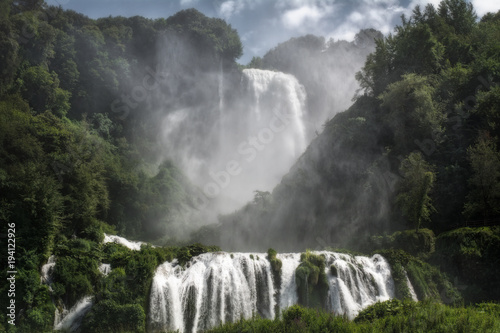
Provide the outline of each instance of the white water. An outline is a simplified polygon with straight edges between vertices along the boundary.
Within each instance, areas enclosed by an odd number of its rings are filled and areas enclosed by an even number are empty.
[[[171,263],[167,262],[157,267],[153,281],[150,302],[150,314],[149,318],[151,327],[154,331],[168,330],[179,330],[183,332],[204,330],[228,321],[232,322],[244,318],[249,318],[255,313],[267,318],[274,318],[274,290],[270,266],[265,254],[253,254],[254,260],[249,253],[236,253],[232,255],[225,253],[206,253],[191,259],[186,270],[179,266],[176,261]]]
[[[411,297],[413,301],[418,302],[418,297],[410,280],[409,279],[409,278],[406,271],[404,272],[405,276],[410,293]]]
[[[65,330],[71,332],[76,331],[80,325],[82,320],[85,315],[91,308],[93,304],[93,298],[90,296],[86,296],[80,300],[68,311],[64,309],[61,314],[56,309],[56,313],[54,326],[54,330]]]
[[[180,108],[165,115],[162,121],[162,140],[170,157],[179,163],[192,181],[202,189],[206,196],[216,201],[220,212],[228,213],[242,206],[253,199],[255,190],[269,191],[280,182],[282,177],[305,150],[310,139],[311,128],[307,128],[306,94],[304,88],[293,75],[266,70],[250,69],[243,70],[239,89],[240,99],[224,94],[227,85],[221,65],[218,75],[214,76],[212,84],[217,84],[219,103],[215,106],[200,105]]]
[[[111,265],[106,263],[101,263],[99,267],[99,271],[105,276],[107,276],[111,271]]]
[[[220,253],[206,253],[194,258],[183,268],[175,261],[171,263],[167,262],[158,267],[153,278],[150,301],[149,325],[152,331],[157,332],[164,330],[178,330],[182,332],[195,332],[213,327],[225,322],[238,320],[242,318],[250,318],[254,313],[266,318],[274,318],[276,301],[270,263],[266,258],[266,254],[253,254],[254,260],[249,253]],[[370,258],[329,252],[317,252],[326,256],[326,271],[329,283],[328,309],[339,315],[347,315],[352,320],[360,310],[378,301],[384,301],[394,297],[394,284],[388,263],[378,254]],[[297,303],[298,299],[295,278],[295,271],[300,262],[300,254],[279,254],[278,258],[282,260],[282,283],[279,293],[279,311]],[[333,276],[330,270],[331,264],[336,265],[338,276]]]
[[[115,243],[120,244],[132,250],[139,251],[141,247],[142,244],[146,244],[146,243],[138,241],[138,242],[131,241],[119,236],[114,235],[110,235],[104,234],[104,238],[103,243],[107,243],[111,242]]]
[[[291,253],[289,254],[278,254],[276,257],[282,261],[282,279],[280,293],[280,309],[285,309],[293,305],[298,303],[297,287],[295,277],[295,271],[300,263],[300,254],[296,253]]]
[[[41,283],[49,285],[49,289],[52,281],[51,280],[51,276],[56,263],[55,256],[51,255],[48,260],[47,263],[42,266],[41,271]]]
[[[370,258],[362,256],[356,256],[354,257],[349,255],[329,252],[320,252],[326,256],[326,268],[328,272],[332,264],[337,268],[337,276],[333,276],[330,271],[328,274],[329,284],[329,309],[336,314],[345,315],[352,319],[363,309],[379,301],[385,301],[394,297],[394,282],[392,278],[390,267],[386,260],[381,255],[375,255]]]

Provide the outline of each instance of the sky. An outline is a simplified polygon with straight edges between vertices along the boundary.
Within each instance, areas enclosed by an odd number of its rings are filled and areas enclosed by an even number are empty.
[[[351,41],[360,29],[374,28],[386,35],[392,32],[395,26],[400,23],[401,14],[410,15],[413,8],[418,4],[423,8],[428,2],[437,6],[440,0],[248,0],[46,0],[49,5],[60,5],[65,9],[71,9],[93,18],[112,16],[121,16],[128,17],[137,15],[152,18],[166,18],[183,9],[194,8],[208,16],[222,18],[238,31],[243,47],[243,56],[237,61],[242,64],[246,64],[255,56],[262,56],[276,45],[289,39],[307,34],[312,34],[336,40],[342,39]],[[488,12],[497,12],[500,8],[500,1],[492,0],[471,0],[479,17]]]

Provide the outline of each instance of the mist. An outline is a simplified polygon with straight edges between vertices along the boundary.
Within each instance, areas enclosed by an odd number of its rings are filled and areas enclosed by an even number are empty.
[[[374,48],[374,38],[379,38],[382,34],[373,30],[359,32],[355,42],[335,41],[310,35],[292,39],[271,50],[262,58],[260,65],[240,71],[223,59],[200,56],[195,45],[173,33],[164,34],[158,42],[158,71],[165,79],[155,97],[153,117],[158,129],[157,135],[161,148],[158,157],[158,165],[167,160],[173,161],[199,190],[195,214],[189,213],[188,223],[175,223],[179,228],[168,228],[183,238],[189,230],[194,230],[202,225],[218,223],[218,215],[233,213],[263,194],[271,193],[298,160],[312,140],[322,132],[324,123],[349,106],[359,87],[354,77],[363,65],[366,57]]]

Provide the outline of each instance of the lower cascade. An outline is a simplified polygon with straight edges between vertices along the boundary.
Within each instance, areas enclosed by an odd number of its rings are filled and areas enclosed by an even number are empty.
[[[85,315],[91,308],[93,304],[93,297],[89,296],[86,296],[81,299],[69,310],[64,309],[61,313],[57,309],[54,322],[54,331],[63,330],[69,332],[73,332],[77,331]]]
[[[192,258],[183,268],[176,260],[164,263],[157,268],[152,283],[150,299],[149,324],[151,332],[167,331],[194,332],[202,331],[227,322],[233,322],[243,318],[247,319],[255,315],[272,319],[283,310],[292,305],[297,304],[298,300],[295,272],[300,263],[300,254],[278,254],[277,258],[282,261],[280,285],[276,287],[270,262],[265,253],[232,253],[219,252],[202,254]],[[315,253],[324,256],[329,287],[326,308],[337,315],[345,315],[352,319],[361,310],[378,301],[384,301],[394,297],[395,292],[389,264],[381,255],[375,255],[371,257],[357,256],[324,251]],[[332,271],[331,266],[337,268]]]

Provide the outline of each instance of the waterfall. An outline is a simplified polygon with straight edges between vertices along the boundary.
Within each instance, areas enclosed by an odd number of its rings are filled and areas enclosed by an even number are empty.
[[[267,70],[243,69],[239,86],[234,73],[225,73],[221,59],[216,72],[195,83],[193,89],[199,85],[212,88],[211,93],[191,104],[177,108],[165,114],[161,122],[161,139],[170,158],[178,162],[190,179],[202,189],[207,197],[218,200],[217,209],[222,213],[230,213],[253,199],[255,190],[269,191],[280,182],[282,178],[305,150],[311,138],[311,125],[307,125],[306,96],[305,89],[293,75]]]
[[[91,308],[93,304],[93,298],[90,296],[86,296],[81,299],[69,310],[63,309],[62,313],[56,310],[55,322],[54,323],[54,330],[63,330],[67,331],[72,332],[76,331],[79,327],[85,315]]]
[[[79,327],[83,318],[93,305],[93,300],[91,296],[86,296],[81,299],[69,310],[63,305],[63,309],[56,308],[54,316],[54,330],[64,330],[70,332],[76,331]],[[41,283],[48,285],[51,292],[52,290],[51,286],[52,282],[52,273],[56,264],[56,258],[52,254],[49,258],[47,263],[42,266],[41,273]],[[101,264],[99,270],[106,276],[111,270],[111,269],[109,264]]]
[[[280,133],[284,144],[281,148],[286,149],[286,153],[297,158],[304,151],[308,143],[307,141],[305,119],[306,115],[305,108],[306,94],[304,88],[293,75],[273,71],[256,69],[245,69],[243,72],[243,84],[250,93],[252,101],[251,105],[252,109],[249,115],[250,120],[249,127],[254,127],[249,130],[255,134],[263,128],[259,126],[267,126],[276,134]],[[276,120],[276,115],[283,123],[278,126],[273,125],[280,123]]]
[[[278,254],[276,257],[282,261],[281,283],[280,296],[280,309],[285,309],[293,305],[298,303],[297,287],[295,277],[295,271],[300,263],[300,254],[295,253],[293,254]]]
[[[193,332],[202,331],[226,322],[233,322],[243,318],[249,318],[256,314],[269,319],[275,318],[275,294],[270,263],[267,259],[267,254],[233,253],[216,252],[218,253],[206,253],[194,258],[183,267],[176,260],[164,263],[157,268],[153,279],[150,298],[149,327],[152,332],[168,331]],[[328,310],[340,315],[345,315],[352,319],[364,308],[378,301],[384,301],[394,297],[394,286],[389,265],[382,256],[375,254],[372,258],[328,252],[316,252],[326,257],[326,271],[329,283],[328,302]],[[282,263],[279,312],[298,302],[297,288],[295,278],[295,271],[300,263],[300,254],[277,254]],[[331,265],[335,266],[336,270],[331,270]]]
[[[223,132],[221,151],[217,151],[217,159],[209,163],[210,175],[204,184],[215,181],[220,187],[221,212],[228,213],[252,200],[255,190],[270,191],[280,182],[282,178],[305,150],[309,142],[309,138],[307,125],[306,98],[305,89],[293,75],[266,70],[252,69],[244,69],[242,75],[240,86],[242,97],[236,101],[224,98],[224,107]],[[234,161],[240,168],[232,174],[227,171],[228,161]],[[230,175],[225,182],[221,182],[221,172],[225,172]]]
[[[54,268],[56,263],[55,256],[51,255],[48,260],[47,263],[42,266],[41,271],[41,283],[46,284],[51,288],[50,286],[52,282],[51,277]]]
[[[408,276],[406,271],[404,271],[406,280],[411,297],[413,301],[418,302],[418,296],[417,296],[413,286]]]
[[[274,318],[274,290],[270,265],[265,254],[230,253],[206,253],[192,259],[184,269],[175,261],[171,263],[167,262],[159,266],[156,270],[152,285],[150,303],[150,326],[153,331],[176,330],[183,332],[195,332],[213,327],[226,322],[232,322],[258,314],[266,318]]]
[[[395,294],[394,285],[389,264],[381,255],[375,255],[370,258],[362,256],[351,256],[346,254],[342,254],[329,252],[319,252],[325,255],[329,282],[329,310],[338,315],[347,315],[351,320],[363,309],[379,301],[385,301],[393,298]],[[331,265],[335,266],[336,276],[332,272]]]
[[[218,83],[219,105],[219,140],[218,142],[219,146],[219,150],[222,151],[224,147],[225,142],[224,137],[225,139],[224,129],[225,131],[224,117],[225,119],[224,108],[224,79],[223,62],[223,58],[221,57],[220,61],[218,79]]]
[[[142,242],[137,242],[131,241],[119,236],[114,235],[110,235],[104,234],[104,238],[103,243],[110,243],[108,242],[120,244],[132,250],[139,251],[142,245],[146,243]]]
[[[111,265],[107,263],[101,263],[99,267],[99,270],[102,275],[107,276],[111,271]]]

